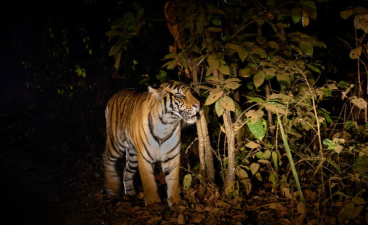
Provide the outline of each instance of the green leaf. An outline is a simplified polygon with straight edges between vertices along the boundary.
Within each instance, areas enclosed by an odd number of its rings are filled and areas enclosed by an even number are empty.
[[[244,50],[240,51],[238,51],[239,58],[240,58],[243,63],[245,60],[248,56],[248,52]]]
[[[305,54],[305,55],[310,56],[314,55],[313,54],[313,47],[312,43],[308,40],[303,40],[299,42],[299,46],[301,49]]]
[[[262,157],[264,157],[262,152],[257,152],[256,155],[257,158],[262,159],[264,158]]]
[[[257,173],[258,170],[260,166],[258,163],[253,163],[250,165],[250,169],[252,173],[253,176],[256,172]]]
[[[168,64],[167,69],[171,69],[175,68],[178,64],[178,60],[174,60],[172,61]]]
[[[163,60],[175,58],[177,55],[177,53],[175,52],[173,52],[164,56]]]
[[[276,77],[282,89],[287,90],[290,88],[291,84],[291,79],[289,75],[289,73],[283,71],[279,71],[281,72],[278,72]]]
[[[271,156],[271,152],[268,150],[266,150],[263,154],[263,155],[265,159],[269,159]]]
[[[229,50],[231,51],[238,52],[243,51],[243,48],[240,46],[235,44],[229,43],[227,43],[224,47],[224,48]]]
[[[211,69],[218,69],[220,65],[220,63],[216,55],[215,54],[211,54],[213,55],[209,55],[207,58],[207,61]]]
[[[345,20],[349,18],[349,17],[353,15],[353,9],[347,9],[349,10],[345,10],[340,12],[340,16]]]
[[[230,68],[226,65],[221,65],[221,67],[219,69],[220,72],[225,75],[230,75]]]
[[[107,35],[110,39],[115,36],[117,36],[121,34],[121,32],[117,30],[111,30],[105,33],[105,35]]]
[[[276,152],[272,152],[272,158],[274,165],[276,169],[277,170],[278,170],[278,166],[277,159],[278,157]]]
[[[207,10],[210,12],[217,14],[224,14],[224,11],[220,9],[216,6],[211,4],[207,4]]]
[[[256,88],[257,88],[263,84],[264,83],[265,75],[264,71],[257,71],[253,78],[253,81]]]
[[[261,98],[257,97],[253,97],[247,96],[248,100],[250,101],[263,103],[265,101]]]
[[[365,205],[366,203],[366,202],[363,198],[356,196],[357,197],[353,197],[352,200],[356,205]]]
[[[257,40],[258,44],[263,45],[265,42],[266,44],[266,38],[264,36],[260,35],[259,34],[256,38],[256,42]]]
[[[122,50],[122,45],[123,47],[124,40],[123,38],[119,38],[118,42],[113,46],[109,52],[109,56],[112,56],[116,54],[117,52]]]
[[[314,72],[316,72],[320,74],[321,72],[318,67],[315,66],[307,63],[305,64],[306,66],[307,67]]]
[[[225,96],[220,99],[221,103],[221,104],[225,109],[235,112],[235,105],[233,99],[229,98],[231,97]]]
[[[187,174],[184,176],[183,183],[183,188],[186,192],[190,187],[192,182],[192,176],[191,174]]]
[[[261,119],[253,123],[252,121],[247,122],[247,126],[248,126],[251,132],[257,139],[262,140],[264,137],[266,133],[267,129],[267,124],[265,120]]]
[[[220,99],[218,99],[215,104],[215,110],[218,117],[222,116],[224,111],[224,108],[221,103]]]
[[[255,175],[258,180],[262,182],[263,180],[261,175],[258,171]]]
[[[316,20],[317,14],[315,3],[312,1],[304,1],[304,2],[300,4],[303,5],[303,9],[307,14],[308,16],[314,20]]]
[[[205,12],[200,12],[198,16],[197,15],[197,20],[196,24],[198,33],[201,34],[203,33],[203,31],[205,24],[205,19],[206,17]]]
[[[213,24],[217,26],[221,26],[221,21],[220,17],[217,16],[213,16],[211,21],[212,21]]]
[[[292,18],[294,23],[296,24],[300,21],[301,17],[301,9],[298,5],[298,7],[293,8],[291,11]]]
[[[248,64],[244,69],[239,70],[239,75],[243,77],[248,77],[254,74],[258,69],[256,65],[252,64]]]
[[[217,27],[211,27],[207,28],[207,31],[216,32],[222,32],[223,30],[221,28]]]
[[[333,150],[337,144],[334,142],[328,139],[324,139],[323,142],[324,145],[328,146],[328,150]]]
[[[119,69],[121,56],[122,52],[122,49],[120,49],[115,55],[114,53],[115,65],[114,63],[114,67],[117,71]],[[85,77],[85,73],[81,75],[83,76],[84,77]]]

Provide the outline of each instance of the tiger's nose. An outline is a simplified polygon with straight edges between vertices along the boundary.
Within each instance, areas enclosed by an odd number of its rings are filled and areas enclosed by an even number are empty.
[[[199,102],[192,105],[196,108],[199,108],[200,104]]]

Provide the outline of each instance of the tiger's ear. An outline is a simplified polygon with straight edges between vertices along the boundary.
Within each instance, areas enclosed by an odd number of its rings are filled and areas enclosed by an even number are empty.
[[[152,88],[151,86],[148,86],[148,91],[154,96],[158,99],[161,99],[162,98],[162,94],[160,90]]]

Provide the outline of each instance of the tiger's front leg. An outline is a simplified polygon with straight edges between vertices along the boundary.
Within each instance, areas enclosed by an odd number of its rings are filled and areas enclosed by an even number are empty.
[[[138,168],[141,178],[143,186],[146,202],[146,206],[149,205],[156,203],[161,203],[161,200],[158,194],[158,192],[154,176],[153,166],[153,162],[148,161],[149,156],[144,156],[139,152],[141,151],[136,151],[140,153],[138,153]]]
[[[182,200],[179,192],[180,188],[179,180],[180,170],[180,153],[173,158],[162,162],[162,168],[165,175],[165,179],[167,184],[167,189],[168,203],[171,208],[174,209],[181,205],[182,204]]]

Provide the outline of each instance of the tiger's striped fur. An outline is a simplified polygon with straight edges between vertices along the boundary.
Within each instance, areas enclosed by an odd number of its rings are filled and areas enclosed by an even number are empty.
[[[123,181],[126,195],[135,195],[133,177],[138,167],[140,173],[147,205],[161,201],[157,192],[157,188],[153,172],[153,167],[156,162],[161,162],[162,167],[167,185],[167,189],[168,203],[170,207],[175,207],[181,204],[181,198],[179,192],[180,153],[181,143],[180,139],[182,123],[192,124],[196,122],[199,106],[199,102],[191,93],[188,87],[179,82],[173,81],[169,81],[161,85],[158,89],[148,88],[149,91],[143,93],[130,90],[124,90],[119,92],[112,97],[108,103],[105,113],[106,119],[107,134],[106,149],[104,155],[104,161],[106,182],[107,190],[111,193],[117,193],[120,188],[120,179],[115,168],[116,162],[119,158],[125,155],[126,159],[126,164],[123,176]]]

